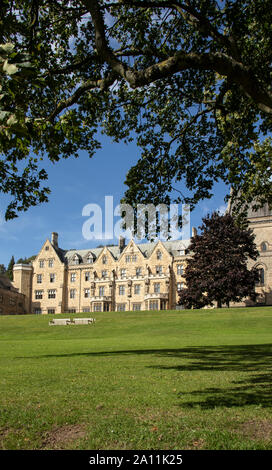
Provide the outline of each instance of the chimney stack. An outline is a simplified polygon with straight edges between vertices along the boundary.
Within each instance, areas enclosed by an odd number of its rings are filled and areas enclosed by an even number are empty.
[[[52,232],[51,237],[51,244],[52,244],[54,248],[58,248],[58,233],[54,232]]]
[[[197,229],[194,227],[192,227],[192,237],[195,237],[197,234]]]
[[[119,247],[120,253],[122,252],[125,247],[125,238],[123,236],[119,236]]]

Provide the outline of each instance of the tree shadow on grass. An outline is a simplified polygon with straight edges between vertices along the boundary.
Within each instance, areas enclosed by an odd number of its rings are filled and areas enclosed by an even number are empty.
[[[155,366],[155,368],[162,370],[174,370],[182,372],[187,371],[241,372],[246,374],[245,378],[241,380],[233,381],[230,388],[225,386],[220,387],[200,388],[194,391],[179,393],[180,405],[184,408],[192,408],[213,409],[217,407],[239,407],[247,405],[252,405],[267,408],[272,408],[272,344],[267,344],[263,345],[251,345],[192,348],[185,350],[183,357],[191,362],[179,364],[171,366]]]
[[[146,366],[154,369],[167,371],[188,372],[198,371],[203,372],[229,372],[234,371],[247,374],[243,380],[231,382],[231,387],[217,387],[203,388],[203,384],[198,390],[178,394],[181,407],[193,408],[212,409],[216,407],[235,407],[247,405],[253,405],[263,407],[272,407],[272,344],[258,344],[256,345],[234,345],[193,347],[178,349],[167,349],[125,350],[79,353],[33,356],[28,359],[62,358],[85,357],[110,357],[143,355],[150,356],[150,360],[154,361],[154,358],[162,358],[164,364]],[[171,365],[165,365],[166,358],[171,360]]]

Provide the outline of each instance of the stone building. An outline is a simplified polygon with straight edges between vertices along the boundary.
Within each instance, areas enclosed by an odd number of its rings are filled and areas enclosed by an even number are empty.
[[[136,244],[132,239],[126,246],[124,238],[120,237],[119,245],[81,250],[63,250],[58,246],[58,233],[52,233],[51,242],[47,239],[32,265],[14,265],[14,284],[25,297],[25,308],[28,313],[70,313],[104,311],[159,310],[176,309],[178,300],[178,291],[186,284],[183,274],[189,254],[187,248],[190,241],[173,241]],[[272,211],[266,206],[255,212],[251,209],[248,213],[249,227],[255,232],[255,241],[260,254],[257,262],[249,261],[249,267],[257,266],[261,274],[261,281],[256,287],[256,291],[260,294],[257,300],[257,304],[272,305]],[[249,299],[234,305],[253,305]]]
[[[147,310],[164,310],[176,308],[178,297],[178,290],[182,288],[184,283],[183,272],[187,256],[186,249],[188,243],[181,241],[173,241],[136,244],[132,239],[126,246],[124,238],[120,237],[119,245],[83,250],[63,250],[58,246],[58,233],[52,233],[51,242],[47,239],[32,265],[14,265],[14,283],[25,296],[28,313],[68,313],[106,311]]]
[[[255,241],[259,254],[257,262],[251,261],[248,263],[249,268],[255,267],[259,268],[261,281],[256,286],[256,291],[259,295],[257,298],[257,304],[268,305],[272,305],[272,211],[267,204],[263,207],[255,212],[252,208],[248,212],[249,228],[252,229],[255,235]],[[252,305],[252,302],[246,300],[243,305]]]
[[[25,306],[25,296],[16,289],[11,282],[8,277],[4,275],[0,275],[0,315],[22,314],[26,313]]]

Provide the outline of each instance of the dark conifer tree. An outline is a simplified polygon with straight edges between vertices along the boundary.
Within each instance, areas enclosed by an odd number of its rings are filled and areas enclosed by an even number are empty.
[[[242,228],[236,224],[235,219],[228,213],[224,215],[215,212],[202,219],[203,223],[200,229],[202,234],[197,234],[192,238],[189,249],[192,253],[185,270],[186,288],[181,291],[179,303],[183,305],[187,308],[200,308],[206,305],[211,305],[215,302],[219,308],[224,304],[228,304],[232,301],[239,301],[248,296],[255,301],[256,298],[255,285],[259,278],[258,269],[248,269],[248,259],[256,260],[258,256],[258,252],[254,240],[254,234],[249,228],[245,227]]]
[[[15,260],[13,255],[9,263],[6,274],[7,274],[8,278],[12,281],[13,281],[13,267],[15,263]]]

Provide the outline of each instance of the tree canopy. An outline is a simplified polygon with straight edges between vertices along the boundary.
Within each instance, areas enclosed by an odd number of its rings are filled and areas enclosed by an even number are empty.
[[[271,184],[272,171],[271,160],[272,99],[271,78],[272,9],[270,0],[237,0],[233,1],[195,0],[2,0],[0,15],[0,69],[1,89],[0,112],[1,142],[0,178],[2,191],[10,194],[12,198],[6,212],[6,219],[15,217],[18,212],[48,199],[49,188],[43,186],[47,176],[40,159],[48,158],[53,162],[76,155],[81,150],[86,150],[91,157],[101,145],[98,136],[98,129],[118,142],[122,140],[128,143],[135,140],[139,148],[139,161],[129,170],[126,181],[128,187],[123,200],[129,203],[155,203],[186,202],[194,206],[199,200],[211,196],[214,183],[221,180],[232,187],[234,196],[238,194],[240,202],[272,203]],[[185,183],[187,190],[183,192],[181,183]]]
[[[245,227],[242,228],[237,225],[235,219],[228,213],[224,215],[215,212],[202,219],[204,224],[200,227],[201,233],[193,236],[190,245],[188,249],[192,254],[188,261],[184,273],[186,281],[186,287],[180,293],[180,298],[179,302],[187,308],[200,308],[206,305],[212,305],[215,301],[219,307],[232,301],[235,302],[240,301],[246,297],[256,300],[255,285],[259,278],[259,274],[257,268],[249,269],[247,265],[249,260],[256,260],[259,254],[256,247],[252,230]]]

